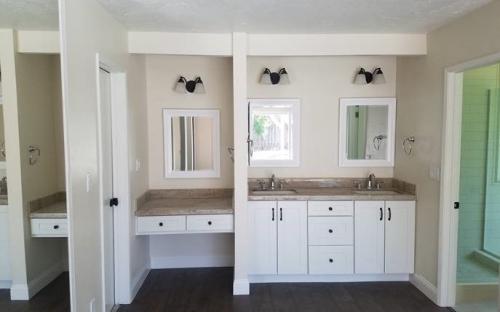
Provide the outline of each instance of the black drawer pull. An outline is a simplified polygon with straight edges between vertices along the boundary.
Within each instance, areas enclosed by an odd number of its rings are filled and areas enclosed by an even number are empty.
[[[56,230],[59,229],[59,225],[54,225],[53,228],[54,229]]]
[[[272,221],[276,220],[275,219],[275,208],[272,208]]]
[[[159,226],[162,227],[164,225],[163,222],[159,222]]]
[[[329,211],[333,211],[333,207],[329,207],[328,209]]]
[[[383,219],[383,209],[382,208],[378,208],[380,209],[380,219],[378,220],[382,221]]]
[[[212,221],[208,221],[208,224],[209,226],[212,225]]]
[[[328,231],[329,233],[333,233],[333,229],[329,229]]]
[[[390,206],[388,209],[389,214],[388,219],[388,221],[391,221],[392,217],[392,212]]]
[[[329,260],[330,263],[333,263],[333,259],[331,257]]]
[[[280,221],[283,221],[283,212],[281,207],[280,210]]]

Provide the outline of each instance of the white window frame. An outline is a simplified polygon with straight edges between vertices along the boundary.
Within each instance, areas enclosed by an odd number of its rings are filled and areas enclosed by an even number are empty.
[[[339,167],[394,167],[395,143],[396,106],[396,98],[341,98],[340,101],[339,126]],[[387,106],[388,108],[387,150],[386,159],[348,159],[346,147],[347,145],[347,111],[349,106],[359,106]]]
[[[300,124],[301,118],[300,99],[249,99],[249,125],[250,137],[251,133],[250,127],[252,122],[251,117],[252,108],[265,108],[270,106],[287,105],[291,105],[292,125],[291,129],[292,133],[292,160],[254,160],[249,154],[249,163],[250,167],[300,167],[300,137],[301,139]]]
[[[195,109],[187,110],[163,108],[164,140],[164,168],[165,178],[220,178],[220,115],[219,110],[205,110]],[[188,171],[178,171],[172,170],[172,165],[173,161],[172,156],[172,142],[171,123],[172,117],[210,117],[213,121],[212,143],[213,161],[213,169]]]

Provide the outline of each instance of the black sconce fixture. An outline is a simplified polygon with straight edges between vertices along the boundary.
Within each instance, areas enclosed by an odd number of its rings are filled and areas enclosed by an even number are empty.
[[[373,73],[367,71],[366,72],[364,68],[360,68],[360,69],[357,73],[354,80],[354,84],[358,84],[361,85],[373,83],[374,84],[382,84],[386,83],[385,77],[383,71],[378,66],[373,72]]]
[[[261,76],[260,81],[261,84],[271,84],[273,85],[281,83],[282,84],[289,84],[290,82],[288,75],[288,74],[285,68],[281,68],[278,72],[272,72],[267,68],[265,68],[265,69]]]
[[[204,94],[205,92],[205,88],[202,79],[199,77],[197,77],[193,80],[187,80],[184,76],[180,76],[177,81],[176,85],[175,86],[175,91],[179,93],[189,93]]]

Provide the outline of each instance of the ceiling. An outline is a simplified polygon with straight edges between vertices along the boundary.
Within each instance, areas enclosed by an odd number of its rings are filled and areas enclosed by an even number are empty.
[[[0,28],[12,28],[22,30],[58,30],[58,0],[0,0]]]
[[[129,30],[185,32],[223,32],[242,31],[254,33],[426,33],[493,0],[99,0],[113,16],[126,25]],[[0,0],[0,28],[5,27],[26,30],[54,30],[58,28],[58,15],[57,0]]]
[[[492,1],[490,0],[99,0],[108,10],[113,15],[131,30],[146,31],[195,32],[222,32],[243,31],[253,33],[425,33]]]

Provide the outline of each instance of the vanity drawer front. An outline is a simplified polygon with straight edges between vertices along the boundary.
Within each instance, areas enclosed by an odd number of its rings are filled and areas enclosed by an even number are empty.
[[[353,216],[354,205],[353,201],[308,201],[308,215],[311,216]]]
[[[174,232],[182,232],[186,230],[186,216],[157,216],[153,217],[137,217],[137,233],[151,233]]]
[[[187,230],[190,231],[223,232],[233,232],[233,214],[230,215],[199,215],[187,216]]]
[[[31,226],[32,236],[37,237],[67,237],[68,233],[67,223],[67,219],[31,219]]]
[[[353,218],[351,217],[308,217],[308,223],[309,245],[352,245],[354,233]]]
[[[354,274],[354,252],[352,246],[311,246],[309,249],[309,274]]]

